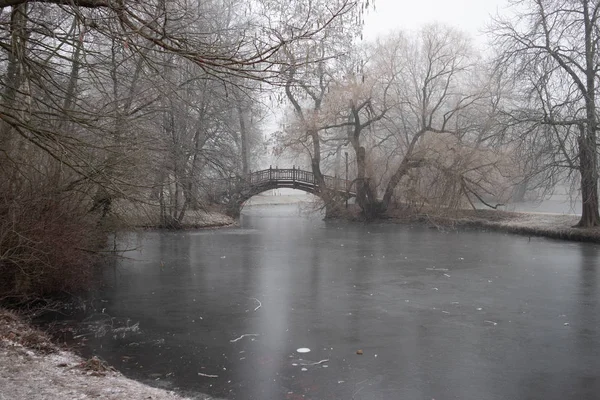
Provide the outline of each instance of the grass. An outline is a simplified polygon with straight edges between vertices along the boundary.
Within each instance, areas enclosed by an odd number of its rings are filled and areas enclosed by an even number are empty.
[[[600,227],[588,228],[573,227],[579,220],[579,216],[563,214],[535,213],[512,212],[488,209],[482,210],[434,210],[414,212],[403,208],[389,210],[379,219],[392,223],[424,223],[443,229],[458,229],[462,227],[479,228],[513,233],[528,236],[538,236],[564,240],[585,242],[600,243]],[[355,205],[342,213],[338,218],[357,221],[361,220],[360,209]]]

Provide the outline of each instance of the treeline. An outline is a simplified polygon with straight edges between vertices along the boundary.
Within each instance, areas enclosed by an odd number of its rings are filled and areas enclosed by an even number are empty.
[[[580,227],[599,226],[598,193],[597,91],[600,2],[586,1],[523,1],[510,19],[498,17],[491,23],[492,51],[480,55],[467,35],[452,27],[431,24],[414,33],[396,32],[371,44],[360,41],[360,31],[370,2],[357,0],[174,0],[0,0],[0,298],[19,301],[57,291],[74,291],[87,286],[98,250],[103,248],[106,235],[130,214],[147,215],[163,227],[179,227],[188,214],[218,199],[222,180],[256,169],[271,143],[275,154],[310,165],[318,181],[326,174],[345,177],[344,153],[348,153],[359,206],[367,218],[376,218],[395,206],[444,210],[497,204],[532,192],[547,193],[560,181],[575,183],[584,207]],[[281,129],[266,142],[268,104],[287,111]]]
[[[355,186],[358,204],[366,218],[375,218],[395,207],[447,213],[457,209],[483,206],[496,207],[509,201],[543,197],[551,193],[558,182],[570,186],[583,207],[579,227],[594,227],[600,224],[598,208],[598,153],[596,96],[598,92],[600,36],[598,18],[600,2],[579,0],[575,1],[523,1],[511,8],[511,18],[498,16],[490,21],[491,49],[485,54],[479,53],[469,37],[457,29],[439,24],[426,26],[416,32],[396,32],[375,42],[357,45],[333,34],[327,44],[301,42],[293,55],[319,53],[324,60],[287,71],[286,95],[292,105],[288,120],[278,134],[278,151],[301,160],[309,160],[317,178],[324,173],[344,177],[344,152],[351,156],[350,178]]]
[[[283,54],[294,42],[318,38],[331,21],[343,18],[354,21],[358,3],[350,1],[283,2],[267,0],[249,2],[240,0],[178,1],[80,0],[23,1],[0,0],[0,299],[17,302],[59,291],[73,292],[88,286],[93,265],[108,233],[131,214],[145,216],[165,227],[179,227],[188,213],[205,207],[216,196],[222,179],[245,174],[265,151],[265,140],[260,130],[265,114],[268,84],[279,84],[281,72],[287,67]]]

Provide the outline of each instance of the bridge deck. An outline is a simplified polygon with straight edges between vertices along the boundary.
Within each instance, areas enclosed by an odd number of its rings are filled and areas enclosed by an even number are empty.
[[[270,168],[264,170],[253,172],[249,174],[246,180],[251,186],[262,186],[267,185],[284,188],[296,188],[307,191],[314,192],[318,191],[318,186],[313,172],[294,168],[278,169],[280,168]],[[337,191],[351,196],[355,195],[352,185],[352,181],[325,175],[324,178],[326,189]]]

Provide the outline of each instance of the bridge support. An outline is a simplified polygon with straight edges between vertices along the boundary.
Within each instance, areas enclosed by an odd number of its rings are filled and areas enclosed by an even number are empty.
[[[238,177],[230,179],[227,190],[223,191],[220,197],[221,204],[225,205],[227,215],[238,218],[245,201],[253,196],[271,189],[284,188],[292,188],[311,193],[322,198],[325,203],[326,217],[334,216],[339,213],[338,209],[343,207],[347,198],[355,196],[348,181],[337,177],[323,176],[324,187],[320,187],[311,171],[305,171],[295,167],[286,169],[273,168],[270,165],[269,169],[254,172],[242,178]]]

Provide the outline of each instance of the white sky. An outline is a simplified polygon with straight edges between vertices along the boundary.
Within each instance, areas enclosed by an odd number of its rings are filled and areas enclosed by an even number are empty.
[[[423,25],[434,22],[441,22],[458,28],[472,35],[475,43],[480,46],[484,46],[487,39],[480,31],[490,22],[490,15],[504,14],[503,10],[507,5],[507,0],[375,0],[375,12],[371,7],[365,19],[364,39],[369,40],[375,39],[379,35],[398,29],[406,31],[416,30]]]

